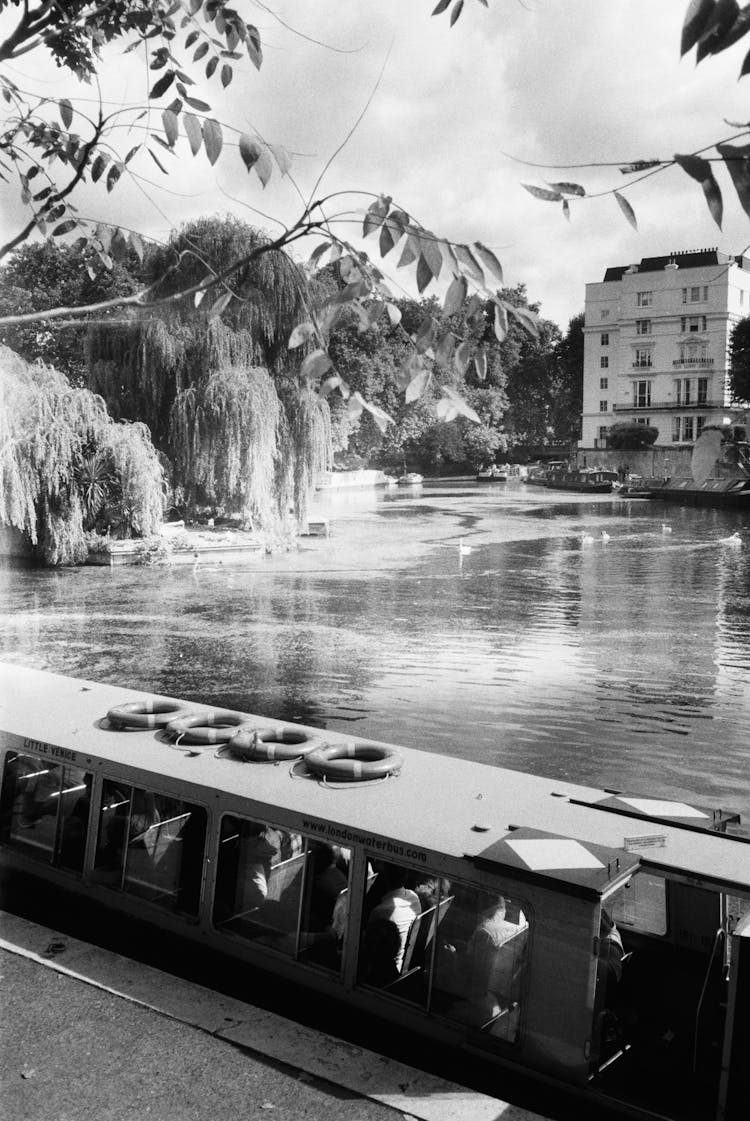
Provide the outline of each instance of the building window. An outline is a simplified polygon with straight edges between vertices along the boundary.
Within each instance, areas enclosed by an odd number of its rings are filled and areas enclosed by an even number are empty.
[[[691,404],[691,379],[676,379],[674,383],[675,391],[675,403],[678,405],[687,405]]]
[[[698,416],[695,418],[696,422],[696,439],[700,436],[702,432],[706,422],[706,416]]]
[[[634,417],[633,423],[646,426],[649,424],[649,418],[645,417]]]
[[[600,377],[600,389],[608,389],[608,377]]]
[[[608,426],[599,426],[598,431],[598,441],[602,442],[606,441],[608,430]]]
[[[651,368],[652,364],[652,352],[651,350],[636,348],[635,353],[635,357],[633,365],[640,368]]]
[[[687,416],[683,418],[683,441],[693,441],[694,437],[694,416]]]
[[[671,436],[672,442],[680,442],[681,418],[677,416],[672,416],[672,434]]]
[[[649,319],[636,319],[636,334],[641,335],[650,335],[652,332],[652,321]]]
[[[698,302],[707,302],[708,298],[708,286],[691,286],[691,288],[682,288],[682,304]]]
[[[600,368],[608,368],[609,362],[608,356],[602,356],[600,359]]]
[[[603,413],[608,412],[608,404],[607,400],[600,400],[599,405],[599,411]]]
[[[652,299],[653,295],[652,291],[638,291],[636,294],[636,303],[638,307],[648,307],[652,306]]]
[[[609,334],[610,333],[606,332],[601,334],[601,346],[609,346]]]
[[[706,344],[688,344],[680,344],[679,363],[683,365],[699,366],[708,364],[708,349]]]
[[[708,378],[697,378],[697,404],[706,404],[708,399]]]
[[[699,316],[681,317],[681,333],[689,332],[694,333],[701,331],[705,332],[707,328],[707,316]]]
[[[603,320],[609,318],[610,313],[609,309],[601,309],[600,316]]]
[[[743,306],[745,302],[745,294],[744,290],[740,289],[739,292],[739,300],[740,306]]]
[[[635,381],[633,384],[633,404],[635,408],[639,408],[650,407],[651,403],[651,381]]]

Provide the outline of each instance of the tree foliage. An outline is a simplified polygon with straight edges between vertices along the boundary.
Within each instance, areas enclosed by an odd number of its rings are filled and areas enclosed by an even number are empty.
[[[161,523],[164,495],[162,471],[146,427],[141,424],[118,424],[112,421],[101,398],[85,389],[74,389],[62,374],[42,364],[30,365],[3,346],[0,350],[0,524],[11,525],[28,535],[38,554],[49,564],[81,563],[87,555],[86,532],[100,527],[104,517],[108,529],[121,536],[146,536],[156,531]]]
[[[614,450],[641,450],[652,446],[658,437],[660,431],[653,426],[635,423],[622,422],[611,425],[607,432],[607,446]]]
[[[730,390],[733,400],[737,402],[750,402],[750,317],[745,317],[737,322],[733,327],[730,340]]]

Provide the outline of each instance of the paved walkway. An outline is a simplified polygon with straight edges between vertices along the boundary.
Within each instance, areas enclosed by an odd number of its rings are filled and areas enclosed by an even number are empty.
[[[143,1121],[240,1121],[262,1117],[274,1121],[393,1121],[404,1117],[421,1121],[541,1121],[529,1112],[417,1070],[260,1009],[16,916],[0,912],[0,1121]]]

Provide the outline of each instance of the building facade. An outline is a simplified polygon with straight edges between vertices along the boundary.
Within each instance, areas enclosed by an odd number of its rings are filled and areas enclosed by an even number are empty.
[[[750,314],[750,258],[729,256],[714,248],[676,252],[668,256],[643,258],[639,264],[607,268],[603,281],[586,284],[584,351],[582,436],[578,447],[584,453],[606,450],[608,429],[615,423],[636,423],[653,426],[659,432],[654,448],[690,450],[705,425],[721,423],[731,403],[728,386],[729,341],[734,323]]]

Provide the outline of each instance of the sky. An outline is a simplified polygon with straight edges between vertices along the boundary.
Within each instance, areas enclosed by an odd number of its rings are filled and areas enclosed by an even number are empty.
[[[265,190],[245,169],[236,150],[226,149],[213,169],[202,153],[193,159],[183,139],[167,179],[149,162],[135,166],[149,181],[120,182],[110,195],[99,187],[85,190],[78,201],[82,215],[138,229],[161,240],[182,222],[201,215],[231,212],[272,233],[293,220],[330,161],[317,193],[353,192],[336,203],[351,215],[372,200],[354,192],[385,193],[437,235],[458,242],[482,241],[499,256],[507,285],[525,283],[530,300],[563,328],[583,307],[586,282],[602,280],[606,268],[678,249],[710,247],[738,254],[750,244],[750,220],[742,210],[723,167],[715,172],[726,199],[723,232],[710,217],[699,185],[676,167],[628,189],[618,167],[553,169],[552,165],[625,162],[692,151],[738,132],[725,122],[750,119],[750,78],[736,80],[750,37],[697,67],[692,56],[679,60],[679,40],[688,0],[489,0],[489,8],[470,0],[452,29],[446,14],[430,17],[436,0],[307,0],[279,0],[272,6],[240,0],[236,8],[260,28],[265,60],[259,72],[246,60],[225,92],[216,80],[203,86],[216,118],[284,146],[293,154],[290,177],[276,173]],[[7,69],[17,84],[54,96],[93,97],[92,87],[79,87],[32,52]],[[572,202],[569,223],[558,203],[536,201],[521,184],[543,185],[560,180],[579,182],[591,196],[614,187],[624,190],[638,218],[637,231],[628,224],[611,194]],[[103,97],[111,102],[143,99],[144,65],[133,55],[109,52],[101,71]],[[15,187],[0,195],[0,234],[16,230],[22,214]],[[414,294],[413,269],[395,270],[398,249],[383,262],[396,294]],[[349,217],[340,232],[354,239],[360,224]],[[375,237],[363,244],[378,259]]]

